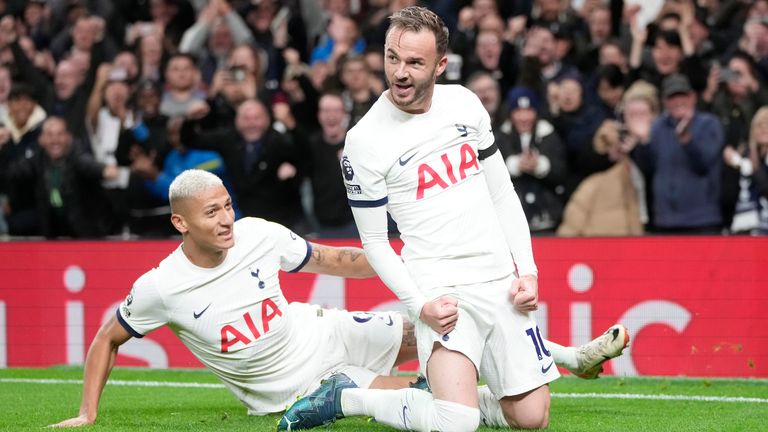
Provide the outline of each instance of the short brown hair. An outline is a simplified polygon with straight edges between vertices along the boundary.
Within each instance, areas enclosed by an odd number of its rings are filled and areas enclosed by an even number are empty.
[[[441,18],[436,14],[427,8],[416,6],[411,6],[400,10],[390,16],[390,24],[387,33],[389,33],[392,29],[397,28],[407,31],[419,32],[424,29],[432,32],[436,40],[436,49],[438,57],[444,56],[447,52],[449,37],[449,32],[447,27]]]

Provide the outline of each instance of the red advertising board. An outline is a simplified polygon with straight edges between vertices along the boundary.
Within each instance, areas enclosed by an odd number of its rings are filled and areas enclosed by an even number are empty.
[[[627,354],[609,363],[606,372],[621,375],[768,377],[768,238],[718,237],[643,237],[573,239],[535,238],[534,249],[540,271],[540,295],[539,326],[550,339],[564,345],[578,345],[592,338],[617,321],[626,324],[633,338]],[[0,367],[38,367],[62,364],[81,364],[90,342],[101,323],[113,313],[135,279],[166,256],[178,244],[173,241],[148,242],[32,242],[0,243]],[[389,310],[401,307],[390,292],[378,279],[353,280],[305,274],[283,274],[282,283],[287,299],[355,310]],[[197,367],[201,366],[168,329],[162,329],[142,339],[133,339],[121,348],[117,365],[160,367]],[[346,240],[329,244],[350,244]]]

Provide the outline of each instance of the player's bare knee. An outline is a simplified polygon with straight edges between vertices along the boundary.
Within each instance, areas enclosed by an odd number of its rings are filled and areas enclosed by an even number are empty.
[[[504,413],[508,424],[512,427],[518,429],[544,429],[548,427],[549,419],[549,409],[543,410],[532,410],[524,412],[517,411],[513,417],[506,413]]]

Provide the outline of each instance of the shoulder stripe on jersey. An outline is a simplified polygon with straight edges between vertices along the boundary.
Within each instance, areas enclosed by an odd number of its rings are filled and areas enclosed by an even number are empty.
[[[300,265],[295,268],[295,269],[288,271],[288,273],[295,273],[299,271],[306,265],[310,258],[312,253],[312,248],[311,244],[307,241],[305,240],[307,248],[306,256],[300,264]]]
[[[492,145],[485,149],[483,149],[479,150],[478,155],[479,160],[483,160],[491,156],[497,151],[498,151],[498,147],[495,141]]]
[[[132,336],[138,338],[143,338],[144,336],[133,329],[124,319],[121,315],[119,306],[116,311],[117,320],[128,333]]]
[[[348,202],[351,207],[366,208],[378,207],[384,205],[388,204],[388,197],[384,197],[384,198],[372,201],[368,200],[356,200],[348,199]]]

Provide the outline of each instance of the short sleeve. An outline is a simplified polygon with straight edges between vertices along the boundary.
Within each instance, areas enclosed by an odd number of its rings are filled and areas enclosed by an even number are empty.
[[[118,308],[116,313],[119,323],[134,337],[141,338],[146,334],[168,323],[168,314],[154,282],[155,278],[155,269],[141,276],[136,282],[128,295]]]
[[[303,268],[310,258],[312,252],[312,248],[309,242],[282,225],[276,223],[268,222],[269,228],[269,234],[275,243],[275,251],[279,256],[281,269],[287,272],[297,272]]]
[[[348,202],[351,207],[378,207],[388,204],[388,193],[385,181],[384,174],[375,168],[376,155],[370,154],[357,142],[358,138],[350,133],[347,137],[344,153],[340,161],[343,178],[347,192]]]

